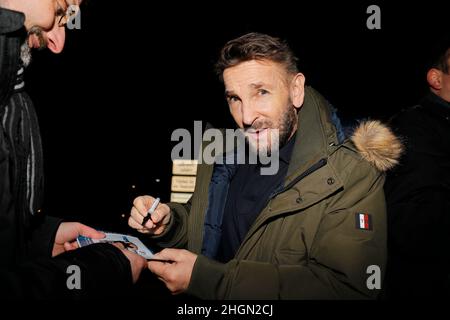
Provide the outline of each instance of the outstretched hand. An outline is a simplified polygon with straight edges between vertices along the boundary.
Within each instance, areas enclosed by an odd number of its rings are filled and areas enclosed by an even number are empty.
[[[95,239],[100,239],[105,237],[105,234],[83,224],[76,222],[63,222],[59,227],[56,234],[53,248],[52,253],[52,258],[64,252],[74,250],[79,247],[76,241],[77,237],[81,235],[82,236],[89,237]]]

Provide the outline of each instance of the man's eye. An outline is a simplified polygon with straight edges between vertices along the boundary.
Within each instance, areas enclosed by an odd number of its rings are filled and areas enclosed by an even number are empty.
[[[267,90],[263,89],[259,89],[258,92],[259,95],[265,95],[269,93]]]
[[[239,98],[236,96],[229,96],[228,98],[229,102],[235,102],[239,101]]]
[[[60,16],[62,15],[66,15],[67,11],[69,7],[66,1],[65,0],[61,1],[60,0],[56,1],[56,3],[57,8],[56,9],[56,15]]]
[[[65,10],[60,6],[59,5],[55,13],[57,17],[61,17],[66,15],[66,10]]]

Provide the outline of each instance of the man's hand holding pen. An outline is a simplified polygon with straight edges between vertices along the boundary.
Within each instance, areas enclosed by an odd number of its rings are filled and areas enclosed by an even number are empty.
[[[154,255],[154,259],[148,260],[148,267],[160,280],[164,282],[167,287],[173,294],[177,294],[186,290],[189,284],[192,273],[193,267],[197,258],[197,255],[186,250],[176,249],[165,249]],[[150,196],[139,196],[134,201],[129,220],[128,219],[129,226],[142,233],[158,235],[164,231],[169,223],[171,218],[171,212],[169,207],[165,204],[159,202],[159,198],[154,198]]]
[[[141,233],[158,235],[161,234],[169,223],[171,218],[171,212],[169,207],[163,203],[159,203],[159,198],[157,199],[150,196],[141,196],[134,199],[133,205],[128,222],[129,226]]]

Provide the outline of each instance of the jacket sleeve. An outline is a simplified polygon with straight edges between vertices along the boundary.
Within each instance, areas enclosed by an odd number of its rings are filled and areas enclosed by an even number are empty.
[[[32,259],[40,257],[51,257],[54,244],[55,237],[58,229],[60,225],[63,220],[59,218],[47,216],[43,216],[39,217],[33,217],[32,224],[29,234],[27,234],[28,238],[28,247],[29,259]]]
[[[119,249],[109,244],[96,244],[62,254],[54,258],[40,258],[21,265],[13,270],[0,269],[0,296],[7,299],[24,299],[28,298],[35,299],[65,299],[98,298],[108,296],[119,296],[130,288],[132,283],[131,272],[129,262]],[[75,279],[75,271],[69,266],[75,266],[79,268],[79,287]],[[76,286],[68,286],[68,283]]]
[[[367,283],[370,274],[366,273],[369,266],[377,266],[383,274],[386,261],[386,221],[385,202],[383,190],[384,176],[362,160],[353,161],[346,169],[348,175],[343,183],[343,190],[330,198],[322,211],[312,213],[322,215],[306,263],[291,265],[243,260],[232,260],[225,265],[202,256],[198,256],[187,292],[198,297],[208,299],[363,299],[374,298],[380,293],[377,289],[369,290]],[[370,230],[358,230],[355,217],[359,213],[370,214],[372,224]],[[383,275],[379,273],[378,283],[381,283]]]
[[[163,248],[185,248],[188,242],[187,235],[188,216],[190,211],[191,205],[191,199],[186,204],[172,203],[167,203],[171,210],[171,219],[168,225],[162,234],[155,236],[151,236],[151,239],[159,246]]]

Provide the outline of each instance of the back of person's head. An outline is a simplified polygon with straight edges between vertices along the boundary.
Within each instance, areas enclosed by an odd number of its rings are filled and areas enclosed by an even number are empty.
[[[448,74],[450,71],[449,61],[450,57],[450,38],[444,38],[439,41],[431,48],[429,60],[427,66],[427,71],[433,68],[437,69],[443,72]]]

